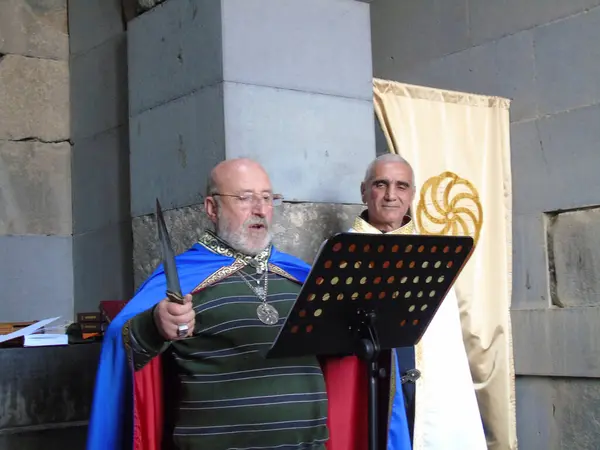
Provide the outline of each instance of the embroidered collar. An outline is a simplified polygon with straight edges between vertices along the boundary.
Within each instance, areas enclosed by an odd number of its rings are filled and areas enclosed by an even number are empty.
[[[382,232],[370,224],[369,224],[367,220],[368,216],[368,211],[364,210],[359,216],[357,216],[352,227],[356,231],[360,233],[371,234],[382,234]],[[415,234],[415,229],[413,220],[409,216],[405,216],[405,223],[399,228],[391,231],[385,234]]]
[[[226,242],[217,236],[214,232],[208,230],[199,238],[199,243],[214,253],[224,256],[234,258],[254,267],[266,267],[271,251],[271,244],[257,255],[253,256],[247,255],[235,250]]]

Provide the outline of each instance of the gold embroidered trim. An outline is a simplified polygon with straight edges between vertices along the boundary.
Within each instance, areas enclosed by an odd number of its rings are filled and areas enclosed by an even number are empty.
[[[371,225],[365,220],[361,216],[357,216],[353,224],[352,229],[359,233],[370,234],[382,234],[382,232],[376,228]],[[386,234],[398,234],[402,235],[415,233],[415,229],[413,220],[409,216],[409,222],[401,227]]]
[[[131,318],[124,325],[121,331],[122,335],[123,343],[125,350],[126,355],[130,366],[133,370],[134,365],[132,348],[131,345],[130,334]]]
[[[277,274],[281,276],[297,283],[301,282],[298,280],[286,271],[271,263],[268,264],[268,269],[273,273]]]
[[[262,252],[255,256],[246,255],[233,249],[224,241],[210,231],[206,231],[199,239],[199,243],[214,253],[224,256],[243,261],[244,263],[249,264],[254,261],[262,264],[266,264],[270,256],[271,246],[265,248]]]
[[[197,286],[193,289],[191,293],[192,295],[204,289],[209,286],[218,282],[240,270],[247,265],[243,260],[236,259],[231,265],[222,267],[209,276]]]
[[[392,416],[393,404],[396,392],[396,371],[398,370],[396,366],[396,359],[397,357],[396,352],[393,348],[390,352],[391,353],[390,376],[390,388],[388,410],[388,426],[387,428],[389,436],[389,432],[391,425],[391,420]]]

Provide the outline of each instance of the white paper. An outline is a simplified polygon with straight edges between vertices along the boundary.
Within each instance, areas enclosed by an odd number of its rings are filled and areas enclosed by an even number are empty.
[[[0,335],[0,343],[8,341],[15,338],[27,336],[34,333],[43,327],[59,319],[60,317],[59,315],[58,317],[46,319],[35,323],[26,327],[9,334],[5,335]]]
[[[54,346],[63,345],[68,345],[68,335],[64,334],[32,334],[24,337],[24,347]]]

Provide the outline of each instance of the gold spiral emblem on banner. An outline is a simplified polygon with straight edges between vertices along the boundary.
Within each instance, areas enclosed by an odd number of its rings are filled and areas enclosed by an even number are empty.
[[[450,171],[446,171],[437,176],[431,177],[422,186],[416,212],[416,220],[419,231],[423,234],[436,235],[471,236],[474,240],[474,245],[478,242],[483,222],[483,213],[479,195],[474,185],[467,180]]]

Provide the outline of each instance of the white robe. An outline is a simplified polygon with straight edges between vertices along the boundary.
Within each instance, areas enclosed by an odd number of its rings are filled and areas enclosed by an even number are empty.
[[[479,410],[462,334],[458,304],[455,289],[451,288],[415,350],[416,368],[422,373],[416,384],[413,450],[486,450],[487,446],[482,421]],[[349,232],[366,233],[382,233],[359,217]],[[389,234],[417,234],[411,221],[407,225]]]

